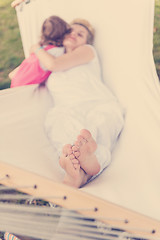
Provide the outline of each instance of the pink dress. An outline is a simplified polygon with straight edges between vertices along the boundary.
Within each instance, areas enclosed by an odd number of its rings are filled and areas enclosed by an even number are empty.
[[[40,63],[38,57],[37,58],[36,54],[32,53],[28,58],[23,61],[19,67],[19,68],[14,77],[12,78],[11,83],[11,88],[19,86],[22,86],[32,84],[39,84],[46,80],[49,76],[51,73],[50,71],[42,69],[42,68],[40,65]],[[46,50],[46,51],[52,48],[53,48],[57,47],[53,45],[48,45],[43,49]]]

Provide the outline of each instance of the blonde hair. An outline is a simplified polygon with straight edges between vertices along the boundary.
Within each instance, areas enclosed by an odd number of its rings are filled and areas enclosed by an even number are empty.
[[[87,43],[92,45],[94,41],[95,31],[93,27],[90,23],[90,22],[84,19],[76,18],[78,19],[74,19],[70,24],[70,25],[77,24],[82,26],[86,28],[88,32],[88,34]]]

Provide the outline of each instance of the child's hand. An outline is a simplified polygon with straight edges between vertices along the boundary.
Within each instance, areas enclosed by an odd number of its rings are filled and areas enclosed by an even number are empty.
[[[40,44],[35,44],[31,46],[30,50],[30,54],[33,53],[35,53],[37,49],[41,47]]]

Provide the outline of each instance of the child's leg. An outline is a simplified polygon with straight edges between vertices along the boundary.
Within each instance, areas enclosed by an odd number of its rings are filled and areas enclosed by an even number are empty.
[[[77,175],[76,170],[77,168],[79,171],[80,167],[79,160],[75,158],[75,156],[73,154],[72,145],[70,144],[66,144],[63,148],[61,156],[59,160],[60,166],[64,169],[66,170],[64,171],[71,173],[69,174],[73,176],[73,177]]]
[[[61,166],[65,171],[66,173],[64,179],[64,183],[76,187],[80,187],[84,185],[92,176],[97,174],[100,170],[100,165],[95,154],[96,149],[97,145],[91,134],[88,130],[83,129],[78,136],[74,146],[72,146],[69,144],[65,145],[61,156],[59,162]]]

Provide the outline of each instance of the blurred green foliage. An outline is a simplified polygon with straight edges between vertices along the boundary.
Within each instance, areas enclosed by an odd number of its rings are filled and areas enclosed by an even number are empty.
[[[14,69],[15,67],[19,65],[24,58],[24,56],[21,39],[15,9],[12,8],[11,5],[12,0],[0,0],[0,40],[1,38],[0,45],[0,89],[7,88],[10,86],[10,81],[8,77],[8,73]]]
[[[155,14],[154,25],[154,29],[153,46],[153,53],[156,67],[158,76],[159,76],[159,80],[160,78],[160,0],[155,0]]]

